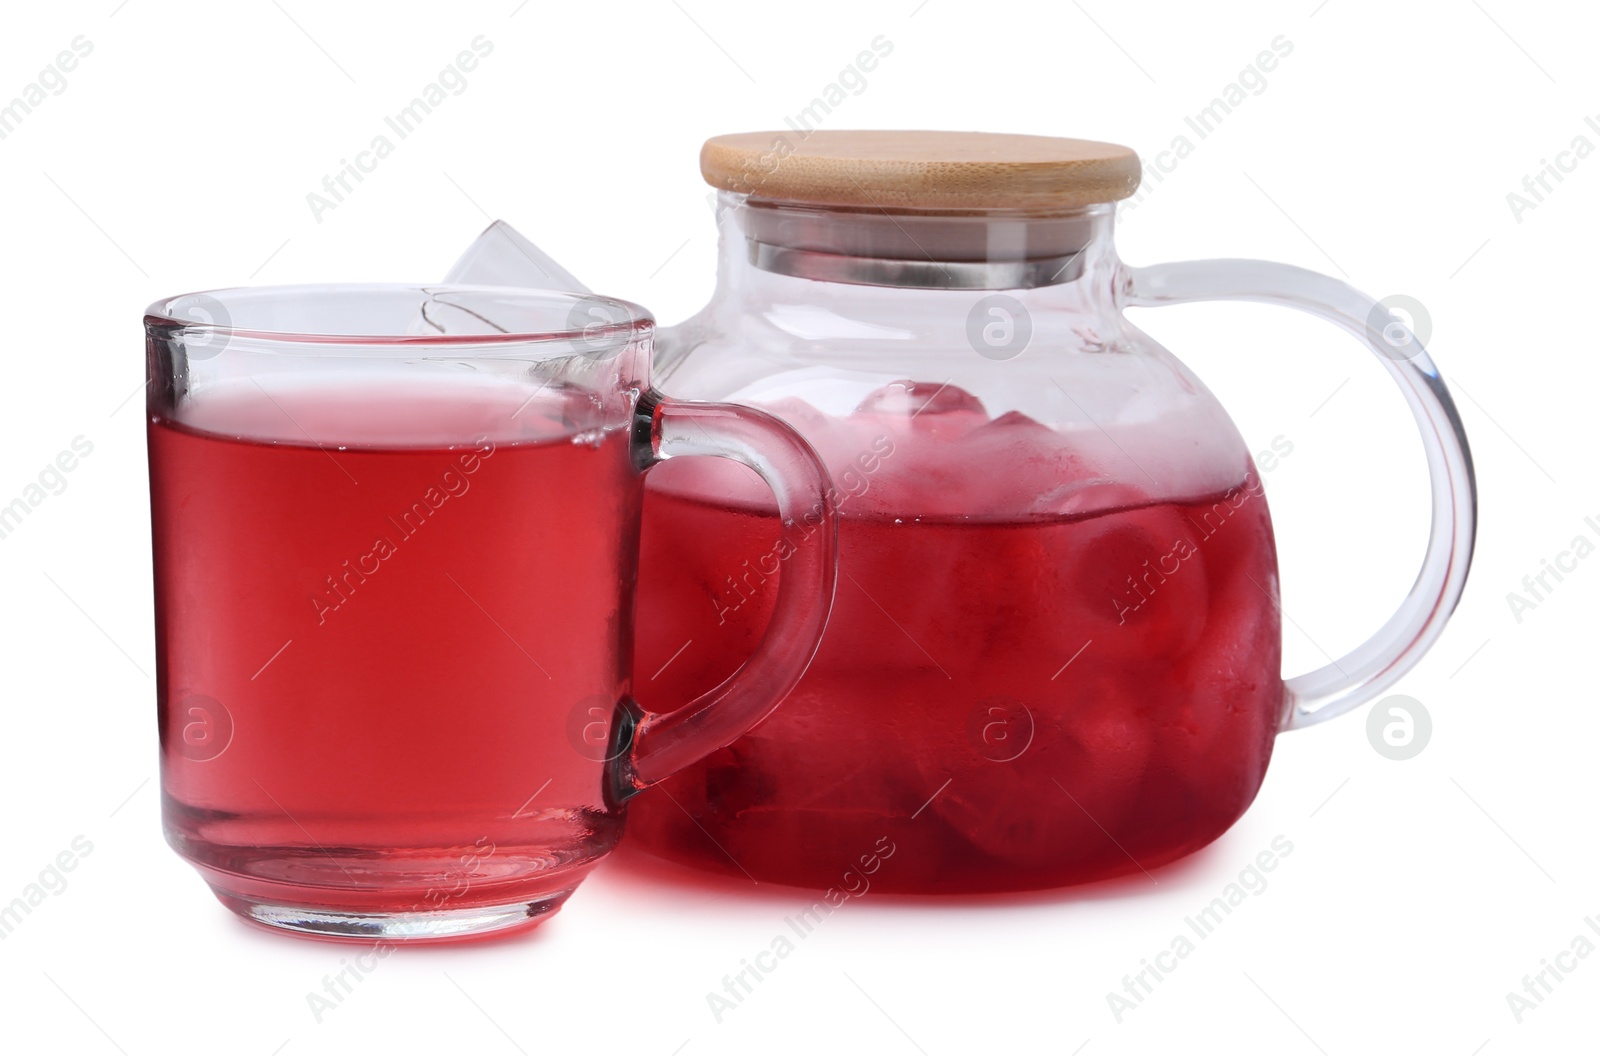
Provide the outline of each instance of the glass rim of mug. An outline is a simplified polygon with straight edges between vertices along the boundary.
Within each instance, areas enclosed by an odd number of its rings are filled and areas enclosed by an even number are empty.
[[[287,352],[337,348],[392,349],[395,354],[415,355],[420,349],[558,343],[622,347],[650,333],[656,324],[652,315],[638,304],[612,297],[572,291],[453,283],[363,283],[320,283],[227,287],[162,297],[145,308],[144,323],[148,332],[215,343],[243,339]],[[328,308],[368,306],[388,298],[396,310],[390,325],[336,327],[325,324],[251,323],[251,309],[274,308],[288,318],[310,318],[317,307]],[[459,308],[493,328],[479,333],[406,333],[421,316],[421,307],[429,302]],[[507,329],[447,298],[479,299],[560,322],[556,325],[520,326]]]

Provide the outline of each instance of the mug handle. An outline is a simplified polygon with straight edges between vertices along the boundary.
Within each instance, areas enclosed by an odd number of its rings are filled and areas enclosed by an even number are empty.
[[[764,412],[735,404],[677,401],[651,389],[640,397],[634,420],[634,458],[643,469],[673,457],[704,455],[729,458],[752,469],[762,477],[777,499],[780,528],[779,552],[783,562],[770,621],[752,656],[720,685],[670,713],[647,712],[630,698],[625,703],[613,747],[612,794],[619,803],[741,736],[769,714],[797,684],[818,649],[830,612],[835,589],[838,529],[836,499],[827,471],[809,444],[781,420]]]
[[[1431,480],[1433,504],[1430,536],[1420,572],[1403,604],[1377,632],[1342,658],[1285,682],[1285,709],[1280,729],[1310,726],[1350,710],[1378,695],[1410,670],[1437,638],[1462,594],[1472,557],[1476,516],[1476,484],[1469,447],[1456,407],[1435,365],[1410,327],[1387,307],[1339,280],[1295,266],[1256,260],[1208,260],[1121,269],[1116,289],[1117,307],[1151,307],[1209,300],[1239,300],[1281,305],[1315,315],[1354,335],[1373,351],[1402,390],[1420,430]]]

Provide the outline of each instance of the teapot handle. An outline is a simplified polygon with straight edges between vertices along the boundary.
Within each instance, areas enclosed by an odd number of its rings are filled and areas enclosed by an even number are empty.
[[[1435,365],[1407,324],[1387,307],[1339,280],[1294,266],[1256,260],[1208,260],[1122,269],[1117,288],[1118,307],[1149,307],[1210,300],[1254,301],[1286,306],[1326,319],[1365,342],[1401,388],[1421,433],[1432,486],[1433,504],[1430,536],[1420,572],[1402,605],[1376,633],[1346,655],[1323,667],[1287,680],[1282,730],[1306,727],[1343,713],[1377,696],[1407,672],[1434,643],[1462,594],[1472,555],[1476,516],[1476,486],[1470,451],[1456,407]]]

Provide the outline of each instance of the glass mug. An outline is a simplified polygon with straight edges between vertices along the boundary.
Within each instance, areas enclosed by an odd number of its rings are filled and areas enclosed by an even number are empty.
[[[234,912],[265,925],[331,936],[436,941],[529,927],[556,910],[620,836],[625,800],[755,725],[798,679],[818,645],[834,589],[836,520],[824,470],[799,435],[759,410],[667,400],[648,387],[653,321],[641,308],[605,298],[487,287],[362,285],[225,290],[161,300],[146,312],[149,443],[164,826],[168,840]],[[784,522],[784,580],[769,629],[739,672],[683,708],[657,715],[632,703],[630,663],[644,470],[685,454],[738,460],[770,483]]]

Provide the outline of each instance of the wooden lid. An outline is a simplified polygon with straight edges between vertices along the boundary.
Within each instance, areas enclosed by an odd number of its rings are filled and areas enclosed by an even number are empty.
[[[767,199],[824,205],[939,210],[1004,209],[1068,209],[1127,198],[1137,189],[1141,170],[1137,154],[1127,147],[1095,141],[1025,135],[973,132],[818,130],[807,133],[790,130],[717,136],[704,143],[700,158],[703,177],[713,187]]]

